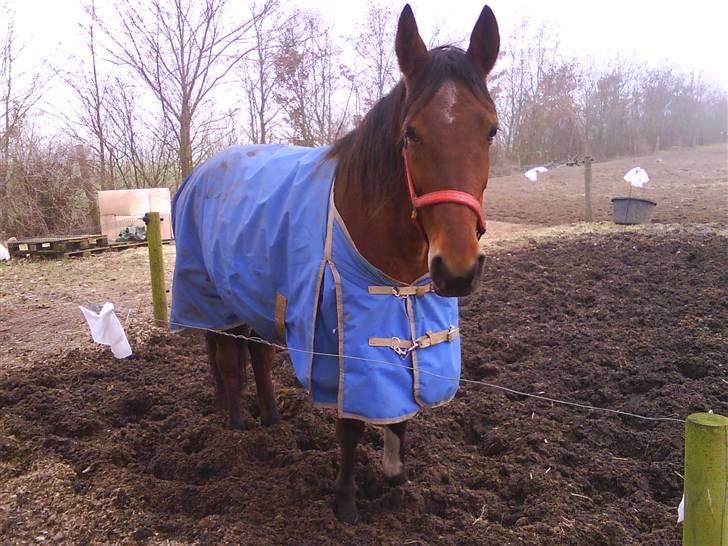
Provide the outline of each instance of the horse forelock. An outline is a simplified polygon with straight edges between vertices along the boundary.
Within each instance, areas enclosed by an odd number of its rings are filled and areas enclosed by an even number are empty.
[[[465,51],[455,46],[448,45],[436,48],[430,51],[428,61],[415,76],[410,86],[407,100],[404,106],[406,115],[414,115],[428,104],[434,96],[442,91],[443,86],[447,87],[452,84],[455,88],[462,87],[468,90],[480,101],[492,109],[493,102],[488,91],[485,79],[479,68],[469,60]]]

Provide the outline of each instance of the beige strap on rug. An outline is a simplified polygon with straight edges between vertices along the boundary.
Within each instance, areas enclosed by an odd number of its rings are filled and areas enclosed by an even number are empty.
[[[428,284],[416,286],[369,286],[368,289],[369,294],[376,295],[393,295],[399,297],[417,296],[420,297],[430,292],[434,292],[434,287],[433,283],[428,283]]]
[[[280,341],[285,341],[285,320],[287,301],[285,297],[281,294],[277,292],[276,297],[274,316],[276,331]]]
[[[373,337],[369,339],[369,345],[375,347],[385,347],[394,349],[409,350],[416,348],[426,348],[444,342],[448,342],[459,336],[459,328],[449,328],[449,329],[436,332],[429,331],[424,335],[416,339],[414,343],[409,340],[403,340],[395,337],[383,338]]]

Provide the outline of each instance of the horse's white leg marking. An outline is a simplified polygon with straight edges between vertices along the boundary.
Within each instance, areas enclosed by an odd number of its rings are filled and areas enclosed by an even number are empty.
[[[455,105],[457,101],[457,86],[451,81],[447,81],[441,87],[437,94],[442,108],[442,112],[446,123],[451,124],[453,123],[455,119],[453,111]]]
[[[384,434],[383,473],[388,478],[392,478],[401,475],[403,470],[403,464],[400,458],[400,440],[398,436],[387,427],[384,427]]]

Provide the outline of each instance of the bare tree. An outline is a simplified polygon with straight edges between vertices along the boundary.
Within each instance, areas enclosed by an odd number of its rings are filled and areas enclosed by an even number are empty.
[[[109,189],[111,184],[109,168],[109,153],[106,139],[107,113],[107,88],[109,77],[100,75],[98,64],[98,45],[96,39],[96,30],[97,20],[95,0],[91,1],[86,7],[86,11],[89,18],[87,25],[82,27],[87,39],[88,70],[61,73],[62,78],[73,91],[80,103],[80,111],[77,119],[71,125],[72,134],[90,145],[97,159],[96,176],[100,190]]]
[[[176,178],[176,169],[175,138],[168,124],[157,124],[154,117],[145,115],[144,109],[134,88],[120,78],[115,78],[108,86],[107,116],[108,114],[107,140],[111,172],[117,186],[132,188],[156,187],[167,185]]]
[[[292,17],[288,26],[284,29],[280,49],[276,58],[276,74],[278,83],[275,95],[275,99],[285,113],[290,130],[289,140],[295,144],[307,146],[316,146],[330,144],[341,131],[347,112],[335,112],[334,95],[339,90],[341,82],[341,67],[336,64],[340,50],[334,45],[331,31],[316,14],[309,12],[299,12]]]
[[[528,106],[533,54],[533,47],[529,42],[527,20],[523,19],[517,30],[505,41],[506,47],[502,50],[500,59],[496,66],[498,70],[491,75],[493,91],[498,105],[500,132],[500,137],[504,144],[507,153],[513,157],[519,158],[519,147],[523,125]]]
[[[238,18],[227,11],[227,0],[135,0],[117,6],[118,26],[103,25],[106,34],[113,46],[110,52],[117,63],[129,67],[144,83],[158,101],[164,122],[168,124],[176,138],[179,170],[181,177],[185,177],[192,169],[197,158],[196,147],[204,137],[204,130],[211,127],[210,120],[215,117],[210,108],[212,93],[227,78],[229,73],[251,49],[244,47],[248,31],[254,27],[255,23],[270,7],[266,2],[252,17],[232,26],[227,25],[226,21]]]
[[[0,131],[0,203],[7,203],[7,190],[13,171],[13,141],[17,140],[24,124],[27,120],[31,110],[39,101],[46,82],[37,71],[24,70],[17,68],[23,65],[19,62],[23,47],[17,44],[15,32],[14,17],[11,12],[6,11],[6,26],[4,35],[0,41],[0,113],[2,117],[2,127]],[[7,212],[0,205],[0,233],[7,224]]]
[[[366,20],[360,33],[355,38],[355,49],[361,63],[356,74],[357,88],[362,104],[362,109],[368,109],[386,94],[398,81],[400,76],[393,45],[395,40],[397,15],[390,7],[370,2]]]
[[[244,131],[248,139],[253,143],[264,144],[274,140],[274,133],[282,107],[273,99],[276,87],[276,60],[281,46],[280,37],[280,29],[290,27],[290,22],[280,24],[284,16],[281,10],[278,0],[271,0],[265,10],[258,8],[256,3],[251,4],[251,14],[253,21],[254,42],[252,51],[241,68],[241,81],[247,103],[247,122]]]
[[[97,21],[95,0],[86,6],[88,24],[81,27],[87,38],[87,58],[78,62],[84,69],[68,71],[58,70],[60,76],[73,91],[81,107],[74,117],[61,114],[66,121],[67,131],[73,140],[87,144],[91,148],[92,158],[88,159],[86,146],[80,145],[76,148],[76,156],[83,175],[82,180],[95,230],[100,229],[99,222],[97,191],[110,189],[112,185],[109,158],[109,145],[107,141],[107,121],[108,115],[106,102],[108,78],[100,75],[98,64],[98,46],[95,33]],[[84,66],[87,59],[89,66]]]

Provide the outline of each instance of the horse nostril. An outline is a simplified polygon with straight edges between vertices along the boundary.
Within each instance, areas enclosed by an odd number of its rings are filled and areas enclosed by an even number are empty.
[[[439,278],[443,277],[446,271],[443,258],[438,255],[433,257],[430,264],[430,271],[431,277],[435,278]]]

